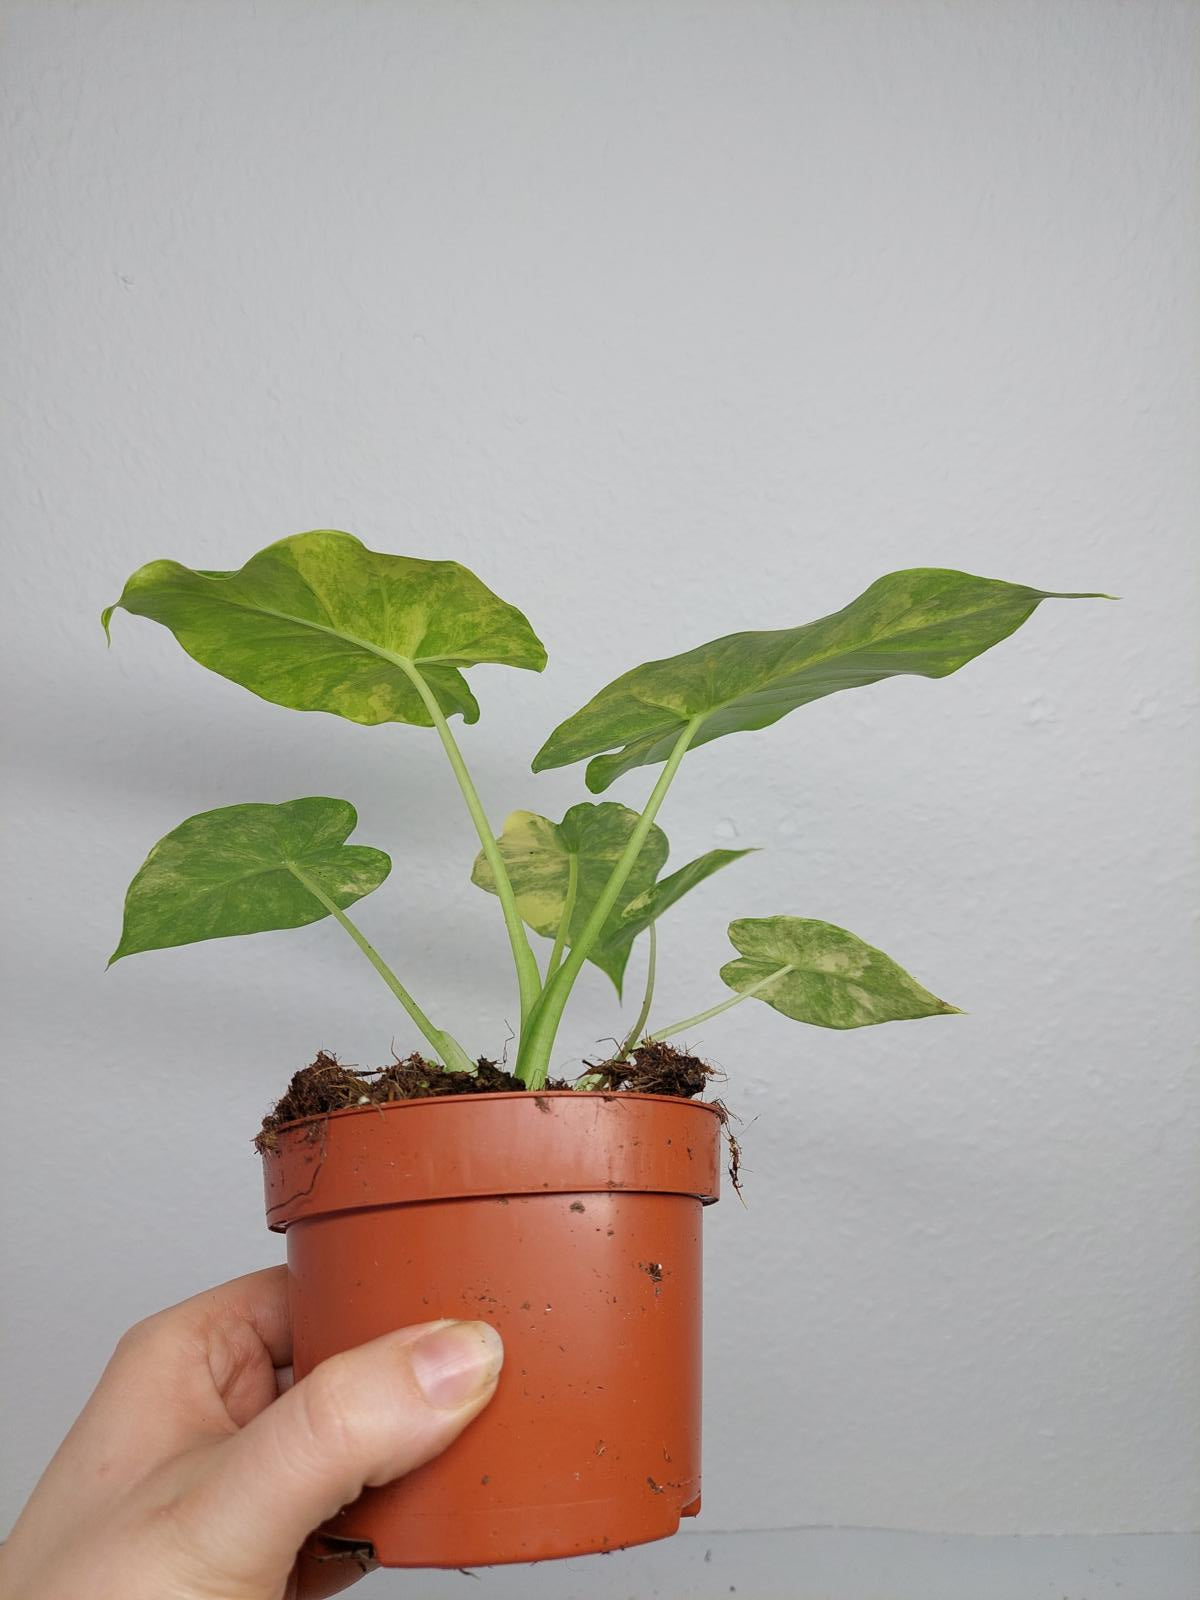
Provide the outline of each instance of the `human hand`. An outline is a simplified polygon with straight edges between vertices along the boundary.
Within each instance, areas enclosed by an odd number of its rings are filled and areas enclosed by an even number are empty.
[[[343,1589],[369,1569],[362,1561],[301,1549],[309,1533],[363,1489],[396,1479],[441,1453],[492,1398],[503,1357],[499,1336],[483,1322],[435,1322],[399,1330],[325,1361],[295,1386],[290,1384],[291,1338],[283,1267],[241,1277],[146,1319],[123,1336],[96,1389],[42,1478],[0,1554],[0,1597],[7,1600],[320,1600]]]

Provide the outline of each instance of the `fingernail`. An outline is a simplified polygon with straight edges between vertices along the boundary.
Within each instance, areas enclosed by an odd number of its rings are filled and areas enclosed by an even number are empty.
[[[503,1345],[499,1334],[488,1324],[477,1321],[450,1322],[425,1335],[408,1349],[413,1373],[425,1399],[434,1408],[447,1410],[458,1409],[476,1398],[494,1382],[503,1362]]]

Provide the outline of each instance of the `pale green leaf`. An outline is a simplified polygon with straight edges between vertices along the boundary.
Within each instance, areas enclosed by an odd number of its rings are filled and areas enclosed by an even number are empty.
[[[792,1019],[829,1028],[848,1029],[878,1023],[957,1013],[959,1009],[935,997],[885,954],[844,929],[822,921],[778,916],[737,920],[729,926],[729,938],[741,955],[721,968],[720,977],[731,988],[743,993],[755,989],[755,996]]]
[[[497,843],[509,874],[522,918],[537,932],[551,939],[556,938],[567,902],[574,859],[576,891],[565,943],[569,949],[582,932],[638,820],[638,813],[614,802],[583,803],[569,809],[560,825],[529,811],[516,811],[507,818]],[[752,851],[746,850],[712,850],[660,881],[657,877],[668,855],[668,842],[661,828],[651,828],[634,867],[588,958],[611,978],[620,995],[630,951],[636,938],[687,892],[725,865]],[[495,894],[494,878],[486,858],[480,852],[472,869],[472,882]]]
[[[614,681],[553,732],[533,761],[535,771],[592,757],[586,775],[588,789],[598,793],[630,768],[665,761],[690,722],[696,725],[693,748],[724,735],[766,727],[797,708],[839,690],[872,684],[897,674],[945,677],[1015,631],[1045,598],[1098,598],[1044,591],[949,570],[917,568],[883,576],[842,611],[796,628],[728,635],[680,655],[639,666]]]
[[[290,869],[293,862],[342,910],[378,887],[390,873],[390,857],[377,849],[344,843],[358,822],[355,808],[345,800],[311,796],[282,804],[238,804],[203,813],[185,820],[155,845],[127,891],[122,937],[109,963],[134,953],[217,938],[306,925],[331,914]]]
[[[423,679],[445,715],[460,713],[468,723],[478,719],[478,706],[460,669],[485,662],[542,670],[546,652],[524,616],[458,563],[402,557],[371,551],[346,532],[319,530],[288,537],[260,551],[237,572],[196,571],[171,560],[153,561],[130,576],[119,601],[101,615],[106,631],[116,605],[165,625],[195,660],[269,701],[299,710],[328,712],[368,725],[390,722],[433,725],[414,679]]]
[[[566,941],[568,947],[579,937],[637,823],[639,814],[619,804],[582,802],[568,810],[560,824],[530,811],[514,811],[506,820],[497,844],[511,881],[520,915],[534,930],[550,939],[557,935],[567,904],[574,861],[576,886]],[[652,886],[667,857],[669,846],[663,830],[652,826],[605,928],[612,928],[627,904]],[[630,944],[607,951],[603,935],[588,957],[608,975],[620,992]],[[482,852],[473,863],[472,882],[489,892],[496,893],[494,874]]]

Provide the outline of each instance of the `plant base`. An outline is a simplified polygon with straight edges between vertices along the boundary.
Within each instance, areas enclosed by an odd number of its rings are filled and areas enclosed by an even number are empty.
[[[287,1231],[297,1377],[334,1353],[398,1327],[439,1318],[481,1318],[495,1324],[505,1340],[506,1361],[496,1399],[447,1453],[398,1483],[369,1491],[325,1526],[325,1535],[370,1546],[383,1566],[464,1567],[565,1557],[665,1538],[698,1509],[700,1496],[701,1214],[718,1187],[721,1114],[703,1103],[643,1095],[558,1092],[480,1095],[422,1100],[342,1112],[278,1131],[278,1148],[265,1154],[269,1225]]]

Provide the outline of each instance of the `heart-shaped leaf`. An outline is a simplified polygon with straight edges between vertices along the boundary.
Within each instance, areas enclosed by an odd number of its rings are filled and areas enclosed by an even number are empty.
[[[948,570],[918,568],[885,575],[841,611],[796,628],[732,634],[674,657],[641,665],[614,681],[553,732],[533,761],[535,771],[592,757],[586,772],[587,788],[598,793],[630,768],[665,761],[690,723],[694,725],[692,748],[727,734],[767,727],[798,707],[839,690],[871,684],[897,674],[945,677],[1015,631],[1045,598],[1087,598],[1100,596],[1058,594]]]
[[[790,1018],[828,1028],[847,1029],[878,1023],[957,1013],[959,1009],[935,997],[881,951],[846,930],[822,921],[777,916],[734,921],[728,935],[741,957],[722,966],[720,977],[731,988],[758,998]]]
[[[130,954],[211,939],[307,925],[331,914],[295,874],[294,867],[317,884],[341,910],[377,888],[390,873],[390,857],[377,849],[344,843],[358,822],[355,808],[345,800],[310,796],[278,805],[249,803],[224,807],[188,818],[155,845],[127,891],[122,936],[109,964]]]
[[[256,554],[237,572],[196,571],[171,560],[153,561],[130,576],[119,601],[101,614],[106,631],[116,606],[164,624],[195,660],[269,701],[295,709],[326,711],[366,725],[394,722],[431,726],[433,720],[417,686],[422,679],[444,714],[461,713],[468,723],[478,720],[478,706],[460,669],[485,662],[542,670],[546,652],[524,616],[458,563],[414,559],[371,551],[346,532],[319,530],[282,539]]]
[[[639,819],[637,813],[615,802],[583,802],[569,809],[560,824],[530,811],[514,811],[506,820],[497,844],[512,884],[519,913],[534,930],[550,939],[556,937],[569,901],[571,908],[565,943],[569,948],[582,932]],[[667,858],[669,846],[663,830],[652,826],[605,928],[614,927],[624,907],[652,886]],[[588,957],[609,975],[620,993],[631,941],[607,950],[603,935]],[[472,869],[472,882],[489,892],[496,893],[494,874],[481,852]]]

